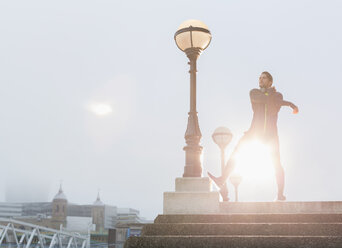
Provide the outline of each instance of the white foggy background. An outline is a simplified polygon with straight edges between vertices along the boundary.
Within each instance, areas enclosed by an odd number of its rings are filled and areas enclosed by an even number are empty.
[[[184,163],[184,136],[189,108],[189,69],[186,56],[175,45],[173,36],[179,25],[187,19],[198,19],[207,24],[213,36],[211,44],[198,59],[198,112],[204,150],[204,174],[208,171],[218,175],[220,170],[219,149],[212,141],[211,135],[215,128],[222,125],[230,128],[235,136],[227,154],[250,124],[252,113],[249,100],[249,90],[258,86],[259,73],[266,70],[273,74],[275,87],[289,100],[298,105],[300,112],[294,116],[290,108],[282,108],[278,122],[282,160],[286,173],[285,193],[289,201],[341,200],[342,157],[340,152],[342,136],[341,97],[342,39],[341,24],[342,1],[334,1],[113,1],[24,1],[2,0],[0,6],[0,201],[50,201],[58,190],[60,179],[69,202],[78,203],[93,203],[100,188],[101,199],[107,204],[139,209],[142,216],[152,219],[162,212],[162,192],[174,190],[174,178],[182,176]],[[275,181],[272,177],[267,182],[251,185],[241,183],[241,201],[273,201],[275,194]],[[112,112],[105,116],[97,116],[88,110],[92,102],[111,104]]]

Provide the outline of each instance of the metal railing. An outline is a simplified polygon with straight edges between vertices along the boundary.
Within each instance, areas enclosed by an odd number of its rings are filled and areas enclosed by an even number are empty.
[[[32,246],[36,246],[42,248],[52,248],[56,247],[61,248],[90,248],[90,235],[82,235],[40,226],[29,223],[11,219],[4,218],[0,218],[0,223],[5,223],[5,225],[0,224],[0,246],[1,248],[5,241],[7,247],[17,246],[18,247],[29,248]],[[21,226],[19,228],[15,226]]]

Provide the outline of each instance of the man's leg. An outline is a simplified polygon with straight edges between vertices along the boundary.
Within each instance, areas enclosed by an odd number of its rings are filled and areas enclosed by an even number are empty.
[[[212,175],[212,174],[208,172],[209,177],[214,181],[216,185],[220,188],[224,185],[229,176],[234,169],[235,167],[235,156],[238,152],[241,147],[241,145],[249,139],[250,139],[251,135],[250,134],[246,132],[242,138],[239,141],[231,155],[225,166],[221,177],[216,177]]]
[[[278,191],[277,200],[283,201],[287,199],[286,198],[284,195],[285,175],[285,173],[280,161],[280,157],[279,144],[278,138],[277,138],[272,142],[271,143],[271,153],[272,161],[274,166],[276,179],[278,188]]]

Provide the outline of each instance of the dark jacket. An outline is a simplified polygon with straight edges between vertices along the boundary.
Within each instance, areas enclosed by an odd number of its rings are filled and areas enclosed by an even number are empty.
[[[277,125],[278,113],[283,103],[283,98],[282,94],[276,91],[274,87],[272,87],[263,92],[259,89],[252,89],[250,92],[250,98],[252,106],[253,112],[253,117],[251,125],[247,132],[250,134],[259,136],[265,138],[273,138],[278,137]]]

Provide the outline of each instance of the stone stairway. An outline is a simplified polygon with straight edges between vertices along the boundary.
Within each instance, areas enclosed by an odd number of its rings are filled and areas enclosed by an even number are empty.
[[[181,248],[185,247],[198,248],[207,248],[211,247],[218,248],[311,248],[342,248],[342,213],[244,213],[242,214],[213,214],[191,215],[159,215],[155,220],[153,224],[146,225],[143,229],[141,237],[130,237],[125,244],[125,248]]]

